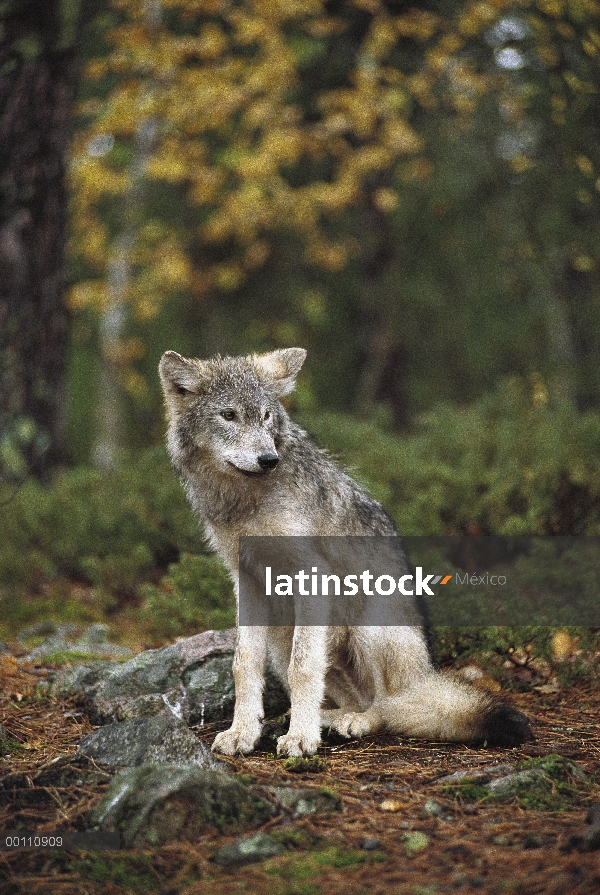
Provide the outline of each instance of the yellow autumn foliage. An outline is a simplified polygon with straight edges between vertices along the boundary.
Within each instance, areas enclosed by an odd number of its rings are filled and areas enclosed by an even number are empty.
[[[85,75],[98,94],[81,102],[82,124],[74,141],[69,173],[72,199],[72,254],[88,273],[69,296],[72,308],[99,307],[106,301],[106,271],[120,225],[136,229],[129,298],[137,315],[147,320],[168,298],[190,290],[199,297],[211,288],[233,290],[271,254],[271,237],[281,229],[296,231],[308,261],[333,271],[341,269],[354,254],[344,239],[332,240],[329,225],[347,210],[366,202],[388,215],[400,205],[402,183],[430,178],[433,169],[425,140],[415,124],[415,111],[443,109],[467,120],[483,95],[499,82],[500,74],[475,65],[462,52],[467,42],[480,36],[504,15],[514,14],[514,2],[499,0],[465,2],[458,13],[439,14],[373,0],[349,0],[347,14],[333,13],[324,0],[247,0],[233,5],[225,0],[161,0],[162,20],[149,22],[146,0],[112,0],[112,23],[105,36],[111,51],[88,62]],[[519,13],[530,23],[540,57],[550,68],[557,63],[551,28],[537,20],[543,15],[559,22],[567,7],[559,0],[520,0]],[[591,87],[568,71],[563,76],[570,89],[584,94]],[[600,48],[599,31],[591,26],[585,33],[588,55]],[[597,0],[580,0],[581,12],[593,21],[600,11]],[[367,17],[361,38],[350,34],[352,15]],[[344,46],[343,75],[326,73]],[[513,90],[505,99],[514,119],[521,113]],[[151,146],[144,149],[141,135],[150,122],[155,130]],[[564,99],[556,95],[551,115],[562,121]],[[588,178],[595,175],[586,156],[575,161]],[[529,160],[519,157],[511,162],[514,171],[523,171]],[[412,54],[413,64],[405,67],[399,49]],[[163,209],[160,223],[149,206]]]

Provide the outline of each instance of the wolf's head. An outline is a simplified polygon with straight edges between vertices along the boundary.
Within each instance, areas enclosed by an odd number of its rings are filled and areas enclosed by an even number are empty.
[[[169,420],[168,447],[175,465],[182,470],[196,468],[199,459],[208,460],[221,472],[240,477],[262,476],[273,470],[279,462],[279,450],[287,431],[288,417],[279,399],[293,390],[296,377],[306,357],[306,350],[299,348],[290,348],[246,357],[217,357],[209,360],[187,359],[173,351],[168,351],[160,358],[159,371]]]

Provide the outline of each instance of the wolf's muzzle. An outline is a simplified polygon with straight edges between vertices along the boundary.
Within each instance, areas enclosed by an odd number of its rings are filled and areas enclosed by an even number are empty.
[[[273,452],[269,452],[261,455],[257,458],[258,466],[263,470],[270,470],[275,468],[279,462],[279,458],[277,454]]]

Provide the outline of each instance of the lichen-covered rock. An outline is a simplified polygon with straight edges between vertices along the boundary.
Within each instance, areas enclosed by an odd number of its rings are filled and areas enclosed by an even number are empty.
[[[184,722],[169,714],[156,717],[140,718],[114,723],[104,726],[83,738],[79,746],[78,754],[90,756],[101,765],[131,767],[150,762],[158,764],[192,762],[198,766],[224,769],[223,763],[217,760],[202,742],[195,737]]]
[[[499,769],[506,766],[491,766],[486,769],[474,769],[464,774],[460,772],[438,780],[447,794],[458,795],[462,798],[481,800],[501,800],[516,799],[524,807],[545,810],[561,810],[573,804],[578,800],[581,790],[591,782],[577,763],[559,754],[549,754],[544,756],[527,759],[508,773],[498,774]]]
[[[145,651],[123,663],[97,662],[62,668],[51,683],[51,695],[63,697],[80,695],[84,699],[91,721],[98,725],[169,713],[191,725],[232,719],[235,699],[232,665],[235,642],[235,628],[222,631],[207,631],[163,648]],[[267,672],[265,692],[265,710],[267,718],[284,712],[289,704],[286,694],[274,675]]]
[[[239,839],[219,849],[213,856],[212,860],[218,864],[232,869],[273,857],[285,852],[285,847],[273,837],[261,832],[257,832],[251,836]]]
[[[221,832],[237,832],[263,823],[274,813],[271,805],[254,793],[251,788],[217,770],[199,768],[192,764],[162,765],[144,764],[119,773],[113,781],[104,799],[94,811],[92,822],[95,826],[120,832],[124,847],[136,847],[160,845],[176,840],[194,841],[204,832],[215,829]]]
[[[328,790],[316,790],[308,788],[297,788],[285,786],[268,787],[268,792],[273,795],[282,807],[296,817],[319,813],[330,813],[342,810],[341,802],[338,796]]]
[[[196,663],[185,669],[182,675],[182,683],[186,698],[186,715],[190,724],[225,720],[232,718],[235,701],[235,693],[232,669],[233,652],[227,654],[211,657],[201,664]]]

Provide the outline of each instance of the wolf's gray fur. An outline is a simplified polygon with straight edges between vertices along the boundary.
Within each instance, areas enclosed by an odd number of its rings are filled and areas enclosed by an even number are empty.
[[[292,348],[266,354],[205,360],[187,359],[170,350],[163,355],[159,368],[168,417],[167,447],[194,509],[203,520],[208,539],[227,566],[238,591],[238,549],[241,536],[397,535],[394,524],[383,508],[310,441],[306,433],[290,419],[279,399],[291,391],[307,352]],[[423,630],[418,627],[360,627],[348,628],[311,626],[291,628],[239,627],[233,667],[237,701],[232,726],[217,736],[212,749],[227,754],[251,752],[260,735],[263,716],[262,695],[267,655],[291,695],[290,731],[278,740],[278,752],[294,756],[314,753],[319,746],[322,727],[331,727],[346,736],[359,736],[385,729],[407,735],[448,741],[485,742],[491,745],[515,745],[532,737],[527,718],[483,691],[453,677],[436,671],[432,663]]]

